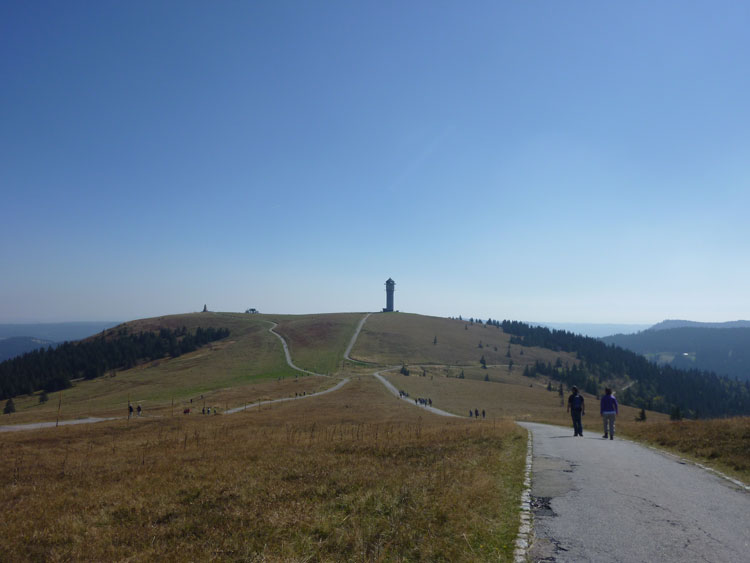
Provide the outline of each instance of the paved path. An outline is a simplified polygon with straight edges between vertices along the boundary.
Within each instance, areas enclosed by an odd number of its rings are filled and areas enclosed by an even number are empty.
[[[750,561],[750,494],[726,480],[695,466],[626,440],[603,440],[598,432],[586,433],[583,438],[573,438],[572,429],[535,423],[518,423],[533,432],[533,478],[531,491],[535,506],[534,529],[536,538],[530,553],[531,561],[580,562],[722,562],[733,563]]]
[[[400,366],[396,366],[377,371],[372,375],[377,379],[392,393],[403,400],[413,405],[438,415],[451,417],[455,417],[459,416],[432,406],[424,405],[418,405],[414,403],[415,398],[401,396],[399,390],[384,377],[381,375],[383,373],[400,369]]]
[[[359,361],[357,360],[353,360],[350,356],[351,352],[364,325],[367,320],[372,313],[367,313],[360,321],[353,335],[345,352],[344,357],[346,360],[353,361]]]
[[[320,374],[300,368],[293,363],[287,343],[283,337],[278,333],[274,329],[279,325],[273,321],[269,321],[273,326],[268,330],[273,334],[281,341],[283,348],[287,364],[294,369],[300,372],[312,375],[320,376],[325,377],[330,377],[325,374]]]
[[[335,391],[339,389],[349,382],[349,378],[344,378],[336,385],[326,390],[293,397],[288,397],[248,403],[246,405],[227,410],[222,414],[232,414],[252,408],[274,403],[289,401],[300,400],[318,396]]]
[[[6,432],[47,428],[58,426],[84,424],[100,422],[111,420],[115,420],[117,418],[106,418],[88,417],[90,418],[59,421],[59,423],[55,422],[41,422],[4,426],[0,426],[0,432]]]

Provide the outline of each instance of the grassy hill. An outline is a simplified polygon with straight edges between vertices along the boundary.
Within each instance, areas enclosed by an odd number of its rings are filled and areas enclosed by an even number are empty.
[[[351,354],[352,358],[366,362],[390,365],[399,364],[436,364],[458,366],[478,366],[483,355],[488,365],[508,365],[511,359],[522,371],[523,366],[534,364],[537,360],[554,363],[558,357],[572,365],[578,362],[574,356],[540,348],[524,348],[510,344],[508,335],[497,327],[444,318],[401,313],[382,313],[372,315],[367,321]]]
[[[706,370],[750,382],[750,328],[745,327],[729,328],[712,328],[691,326],[685,327],[643,331],[635,334],[610,336],[602,339],[606,343],[613,344],[645,356],[656,363],[668,364],[676,368]]]
[[[119,416],[126,412],[128,401],[141,404],[149,413],[160,414],[171,411],[173,398],[177,409],[204,404],[201,396],[222,408],[273,396],[273,387],[282,387],[281,392],[287,397],[290,390],[275,381],[280,378],[294,378],[295,372],[286,365],[280,341],[268,332],[269,322],[261,316],[226,313],[199,313],[143,319],[127,323],[104,332],[107,338],[114,338],[120,330],[135,333],[163,328],[175,329],[184,326],[192,330],[198,327],[230,328],[229,338],[211,344],[196,351],[173,359],[163,359],[144,363],[132,369],[109,373],[98,379],[77,381],[73,387],[62,392],[61,417],[65,419],[89,416]],[[54,393],[46,404],[40,404],[38,394],[14,399],[17,411],[13,416],[13,423],[56,419],[60,394]],[[265,386],[256,388],[263,381]]]
[[[299,315],[271,315],[266,317],[278,323],[276,331],[284,337],[288,344],[292,356],[296,365],[304,369],[323,374],[334,374],[341,366],[344,353],[355,330],[364,313],[340,313],[338,314]]]
[[[201,313],[139,320],[109,330],[105,337],[116,339],[118,332],[201,327],[229,328],[230,336],[182,356],[153,361],[90,381],[81,380],[63,393],[62,418],[92,415],[121,417],[105,423],[0,434],[5,454],[0,470],[0,502],[8,509],[0,524],[5,550],[19,560],[94,560],[162,558],[171,553],[188,560],[377,560],[512,561],[526,445],[526,432],[511,421],[518,419],[570,425],[558,390],[548,391],[546,378],[522,376],[523,367],[538,362],[576,364],[574,355],[529,346],[509,345],[509,337],[497,327],[409,314],[374,314],[368,319],[351,356],[372,364],[342,362],[343,353],[362,315],[354,313],[304,316]],[[199,411],[203,404],[225,408],[327,389],[345,375],[350,382],[336,392],[221,416],[181,415],[186,405]],[[430,398],[435,406],[463,418],[442,418],[391,395],[372,375],[375,368],[409,364],[410,376],[389,372],[385,377],[412,396]],[[645,423],[635,423],[636,410],[624,406],[617,425],[621,432],[651,440],[676,428],[665,415],[649,412]],[[16,398],[18,413],[2,418],[2,424],[56,419],[56,395],[45,405],[36,396]],[[280,341],[267,330],[275,321],[298,366],[335,377],[302,376],[286,365]],[[584,419],[584,434],[601,432],[596,398],[585,394],[589,413]],[[145,406],[145,416],[128,420],[123,417],[128,398]],[[719,462],[740,437],[707,454]],[[468,409],[486,410],[486,420],[468,420]],[[731,458],[742,474],[748,450]],[[488,368],[478,364],[484,354]]]

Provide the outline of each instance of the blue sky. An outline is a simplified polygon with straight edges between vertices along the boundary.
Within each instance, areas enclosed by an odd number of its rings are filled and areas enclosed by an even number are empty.
[[[118,2],[6,2],[0,5],[0,261],[0,322],[96,320],[122,320],[209,308],[289,313],[379,310],[385,304],[384,281],[390,276],[397,281],[396,308],[410,312],[544,321],[650,323],[669,318],[715,321],[750,318],[748,241],[750,198],[750,4],[739,2]]]

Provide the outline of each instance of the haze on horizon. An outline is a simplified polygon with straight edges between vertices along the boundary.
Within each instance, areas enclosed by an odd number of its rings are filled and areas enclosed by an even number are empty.
[[[0,196],[0,323],[129,319],[200,310],[205,302],[211,310],[299,313],[378,310],[385,304],[384,280],[396,280],[396,309],[423,314],[559,322],[652,324],[667,318],[717,322],[749,318],[750,110],[747,103],[750,5],[736,2],[520,3],[474,2],[468,5],[333,2],[324,4],[155,2],[149,3],[9,2],[0,5]]]

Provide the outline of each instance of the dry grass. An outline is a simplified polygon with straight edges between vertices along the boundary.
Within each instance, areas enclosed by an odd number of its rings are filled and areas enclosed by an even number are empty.
[[[630,428],[628,432],[633,437],[673,451],[716,467],[742,480],[746,483],[750,483],[750,417],[737,417],[728,419],[670,421],[649,425],[636,424],[634,428]]]
[[[527,348],[512,344],[510,359],[507,355],[510,337],[501,330],[495,327],[442,318],[400,313],[373,314],[366,323],[352,352],[352,358],[364,361],[389,365],[400,364],[414,364],[467,365],[478,366],[482,355],[488,364],[507,366],[510,360],[522,370],[524,365],[533,364],[538,360],[554,364],[558,357],[571,366],[578,362],[573,355],[539,348]]]
[[[413,366],[409,377],[393,372],[385,375],[397,388],[408,392],[411,397],[423,397],[432,399],[433,406],[463,416],[468,416],[469,409],[485,410],[489,419],[501,418],[549,423],[572,427],[570,415],[566,412],[568,393],[564,395],[562,405],[558,391],[547,391],[547,381],[537,378],[526,378],[516,371],[509,373],[505,368],[463,368],[465,379],[456,379],[462,368],[445,368],[425,367],[427,376],[421,376],[422,368]],[[583,418],[584,431],[601,432],[602,428],[597,397],[584,393],[588,414]],[[617,425],[622,430],[644,424],[633,421],[640,410],[621,405]],[[649,412],[645,425],[668,420],[667,414]],[[489,376],[490,381],[484,381],[484,376]]]
[[[5,561],[111,560],[328,561],[441,561],[512,560],[512,542],[518,526],[517,506],[521,485],[526,433],[509,422],[475,424],[428,415],[386,394],[372,378],[358,378],[339,392],[266,410],[213,417],[191,416],[112,423],[0,435],[4,454],[0,466],[0,501],[5,511],[0,526]]]
[[[126,413],[128,400],[141,404],[150,413],[163,413],[171,411],[172,400],[179,409],[195,404],[202,396],[208,399],[220,392],[219,405],[232,407],[261,397],[270,398],[293,395],[297,387],[308,392],[321,385],[321,381],[288,384],[284,389],[274,383],[280,378],[295,378],[296,372],[286,365],[281,345],[277,338],[268,332],[269,322],[260,315],[245,315],[226,313],[200,313],[139,320],[126,324],[132,332],[155,330],[161,327],[177,328],[183,326],[193,329],[198,326],[228,327],[231,331],[230,337],[174,359],[164,359],[144,364],[130,370],[116,372],[114,378],[109,374],[91,381],[79,381],[70,389],[63,391],[61,419],[69,419],[90,416],[121,416]],[[17,412],[12,417],[3,419],[2,424],[56,420],[59,394],[54,393],[46,404],[40,404],[37,395],[15,398]]]
[[[288,345],[295,364],[304,369],[323,374],[335,374],[342,365],[344,353],[359,322],[365,314],[361,313],[340,313],[336,314],[268,316],[278,324],[276,331],[284,337]]]

